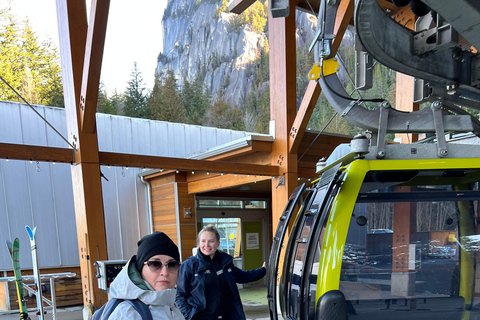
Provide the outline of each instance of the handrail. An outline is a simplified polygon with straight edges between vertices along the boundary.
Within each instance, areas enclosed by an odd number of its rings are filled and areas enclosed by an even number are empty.
[[[76,276],[76,273],[68,272],[63,273],[40,274],[40,279],[49,279],[50,284],[51,296],[51,300],[47,299],[44,295],[42,298],[43,301],[52,307],[52,319],[55,320],[56,318],[56,308],[55,285],[55,279],[64,278],[71,278]],[[0,277],[0,282],[11,282],[17,280],[12,276],[10,277]],[[29,286],[27,284],[23,283],[24,288],[30,293],[34,295],[37,293]],[[22,281],[27,280],[34,280],[34,275],[22,275]],[[35,310],[37,309],[32,309]]]

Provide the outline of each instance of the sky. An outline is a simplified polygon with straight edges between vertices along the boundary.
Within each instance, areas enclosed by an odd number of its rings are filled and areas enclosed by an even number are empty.
[[[110,5],[101,75],[101,79],[110,95],[116,89],[120,93],[126,89],[134,66],[134,62],[137,62],[137,68],[141,72],[144,83],[147,89],[152,89],[154,81],[154,74],[158,55],[161,51],[163,43],[161,21],[168,0],[111,0]],[[58,30],[56,10],[56,0],[0,0],[0,7],[5,7],[7,3],[11,3],[13,12],[20,21],[28,18],[33,29],[39,37],[40,41],[51,39],[58,47]],[[90,0],[86,0],[87,6],[87,14],[89,14]]]

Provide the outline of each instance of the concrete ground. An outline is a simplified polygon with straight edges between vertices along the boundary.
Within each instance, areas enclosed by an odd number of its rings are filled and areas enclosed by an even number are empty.
[[[260,287],[256,287],[240,289],[240,295],[242,299],[247,320],[270,320],[269,316],[266,287],[262,286]],[[83,306],[75,306],[73,307],[63,307],[57,309],[57,315],[55,320],[83,320]],[[0,310],[0,320],[19,320],[20,317],[18,312],[13,313]],[[44,320],[53,320],[51,309],[47,309],[47,314],[44,318]],[[39,319],[34,314],[35,310],[29,311],[29,313],[32,320]]]

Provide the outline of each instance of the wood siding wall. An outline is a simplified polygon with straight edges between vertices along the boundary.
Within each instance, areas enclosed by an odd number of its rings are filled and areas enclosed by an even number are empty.
[[[179,209],[180,216],[179,217],[181,237],[181,252],[182,260],[185,261],[188,257],[192,256],[192,250],[196,245],[196,223],[195,204],[195,200],[194,195],[188,195],[188,184],[185,182],[177,182],[178,199]],[[192,214],[189,216],[185,215],[185,208],[190,208]]]
[[[188,194],[188,186],[186,182],[186,175],[181,173],[178,174],[173,173],[155,177],[150,180],[152,208],[153,230],[165,232],[180,248],[182,261],[186,260],[192,253],[192,249],[196,244],[195,205],[194,196]],[[185,211],[190,211],[192,215],[186,215]]]

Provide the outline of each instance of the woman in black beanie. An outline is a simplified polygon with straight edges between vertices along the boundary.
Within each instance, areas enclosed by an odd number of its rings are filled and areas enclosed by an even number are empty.
[[[180,262],[180,257],[178,248],[172,240],[163,232],[156,232],[146,236],[139,240],[137,254],[130,259],[123,270],[119,273],[111,285],[109,294],[111,298],[126,300],[139,300],[147,305],[152,315],[153,319],[162,319],[185,320],[175,303],[176,289],[176,284]],[[122,301],[114,310],[108,319],[127,319],[142,320],[141,316],[128,301]]]

